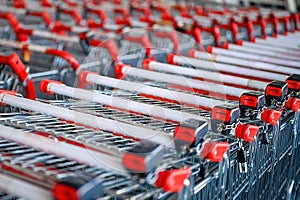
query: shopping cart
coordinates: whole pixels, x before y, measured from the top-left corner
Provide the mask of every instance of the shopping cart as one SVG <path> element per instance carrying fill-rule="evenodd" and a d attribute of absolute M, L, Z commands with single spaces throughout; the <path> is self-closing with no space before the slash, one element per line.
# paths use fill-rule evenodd
<path fill-rule="evenodd" d="M 127 139 L 118 135 L 112 138 L 108 135 L 110 133 L 106 130 L 115 130 L 114 132 L 125 134 L 129 136 L 140 137 L 145 137 L 150 140 L 155 141 L 167 146 L 172 146 L 172 145 L 166 136 L 161 135 L 161 132 L 153 132 L 160 134 L 153 137 L 145 136 L 151 134 L 150 126 L 146 129 L 138 126 L 133 129 L 133 132 L 129 131 L 134 126 L 129 124 L 124 124 L 120 119 L 121 114 L 125 120 L 127 115 L 134 121 L 138 119 L 143 121 L 148 120 L 148 123 L 152 123 L 153 127 L 156 123 L 156 127 L 162 126 L 170 128 L 166 123 L 163 125 L 159 125 L 157 120 L 152 120 L 148 117 L 141 117 L 130 114 L 123 113 L 120 111 L 109 110 L 109 108 L 103 109 L 98 109 L 98 116 L 105 115 L 106 117 L 96 117 L 95 119 L 101 119 L 101 123 L 95 123 L 86 118 L 82 118 L 86 114 L 78 112 L 93 113 L 90 107 L 94 107 L 98 105 L 93 104 L 70 102 L 53 102 L 52 104 L 56 105 L 56 109 L 66 110 L 63 112 L 74 112 L 75 116 L 71 120 L 70 115 L 65 116 L 66 120 L 95 127 L 101 127 L 105 129 L 103 137 L 108 137 L 107 139 L 99 138 L 101 132 L 95 132 L 90 129 L 63 121 L 44 115 L 32 115 L 28 113 L 24 115 L 17 115 L 14 117 L 4 119 L 3 123 L 14 127 L 35 129 L 46 134 L 52 133 L 56 135 L 68 143 L 73 140 L 72 144 L 78 140 L 83 144 L 85 148 L 92 149 L 96 148 L 103 152 L 109 146 L 115 146 L 115 148 L 111 147 L 109 149 L 110 154 L 113 153 L 112 149 L 117 149 L 124 151 L 129 148 L 136 149 L 134 146 L 136 142 L 130 138 Z M 162 167 L 169 163 L 172 165 L 173 171 L 180 166 L 189 166 L 193 170 L 192 177 L 199 179 L 199 182 L 203 182 L 199 178 L 199 173 L 203 173 L 200 169 L 199 165 L 203 165 L 200 157 L 191 152 L 184 156 L 177 158 L 167 154 Z M 217 138 L 212 136 L 209 143 L 204 143 L 200 152 L 202 159 L 205 158 L 213 162 L 220 161 L 228 147 L 226 143 L 222 142 Z M 174 184 L 170 189 L 170 185 L 165 184 L 160 186 L 162 179 L 157 179 L 156 183 L 157 187 L 163 187 L 165 191 L 174 191 Z M 31 107 L 22 107 L 27 110 L 39 110 L 35 104 L 41 104 L 39 103 L 31 102 L 27 104 L 27 100 L 24 99 L 24 103 Z M 138 166 L 134 167 L 129 158 L 122 161 L 127 169 L 139 167 Z M 209 169 L 215 171 L 217 168 L 216 164 L 205 161 L 206 165 L 210 165 Z M 58 112 L 51 112 L 50 105 L 44 104 L 43 107 L 48 110 L 50 115 L 57 115 Z M 82 111 L 78 105 L 82 104 L 89 107 L 88 112 Z M 107 117 L 114 118 L 120 122 L 109 120 Z M 8 104 L 12 103 L 7 99 L 6 103 Z M 146 165 L 156 163 L 151 161 Z M 111 123 L 104 125 L 104 121 Z M 17 104 L 13 104 L 17 107 L 22 106 Z M 65 108 L 71 105 L 70 110 Z M 180 129 L 176 132 L 179 136 Z M 120 124 L 124 128 L 118 128 Z M 127 150 L 127 151 L 132 153 L 135 151 Z M 126 152 L 123 156 L 129 156 Z M 181 180 L 183 179 L 176 179 L 176 182 Z M 152 178 L 146 182 L 148 182 L 154 179 Z M 142 134 L 137 134 L 138 132 L 142 132 Z M 81 119 L 77 118 L 82 115 Z M 89 114 L 89 118 L 93 117 Z M 5 94 L 6 97 L 10 94 Z M 82 107 L 86 110 L 88 108 Z M 117 123 L 117 126 L 113 125 Z M 215 151 L 213 153 L 209 151 Z M 213 177 L 209 178 L 213 180 Z"/>

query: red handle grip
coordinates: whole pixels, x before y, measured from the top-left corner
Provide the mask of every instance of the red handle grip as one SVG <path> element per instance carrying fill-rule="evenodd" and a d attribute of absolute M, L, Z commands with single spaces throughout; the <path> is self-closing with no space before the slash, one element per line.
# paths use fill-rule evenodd
<path fill-rule="evenodd" d="M 143 37 L 127 36 L 126 35 L 125 39 L 131 42 L 138 43 L 139 43 L 144 47 L 146 51 L 146 55 L 150 55 L 151 51 L 151 43 L 148 36 L 146 35 L 141 36 Z"/>
<path fill-rule="evenodd" d="M 44 52 L 47 54 L 61 57 L 62 58 L 67 61 L 71 65 L 75 72 L 79 67 L 79 63 L 73 55 L 65 51 L 61 51 L 56 49 L 48 49 Z"/>
<path fill-rule="evenodd" d="M 19 80 L 23 85 L 25 87 L 26 97 L 30 99 L 35 99 L 35 89 L 33 81 L 30 79 L 28 79 L 28 74 L 24 65 L 20 59 L 17 54 L 14 53 L 9 56 L 0 56 L 0 63 L 2 64 L 9 65 L 16 74 L 18 75 L 19 79 Z"/>

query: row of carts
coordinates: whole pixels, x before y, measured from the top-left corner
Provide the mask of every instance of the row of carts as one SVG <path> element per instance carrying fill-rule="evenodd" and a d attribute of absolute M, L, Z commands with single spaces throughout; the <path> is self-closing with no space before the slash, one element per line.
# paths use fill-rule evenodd
<path fill-rule="evenodd" d="M 192 2 L 121 0 L 108 1 L 80 0 L 14 0 L 1 2 L 0 12 L 0 197 L 4 199 L 126 199 L 232 199 L 236 200 L 279 199 L 295 200 L 300 198 L 300 139 L 299 135 L 300 83 L 300 14 L 265 8 L 226 7 L 214 4 L 197 4 Z"/>

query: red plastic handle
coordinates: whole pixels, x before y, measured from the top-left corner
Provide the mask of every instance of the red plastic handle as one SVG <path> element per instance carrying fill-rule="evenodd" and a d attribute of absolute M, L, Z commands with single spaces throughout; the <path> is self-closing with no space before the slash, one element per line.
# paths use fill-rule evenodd
<path fill-rule="evenodd" d="M 53 80 L 45 79 L 41 81 L 39 87 L 41 92 L 52 95 L 55 93 L 53 91 L 52 93 L 49 89 L 49 84 L 53 83 L 57 84 L 61 84 L 59 85 L 63 84 L 62 82 Z"/>
<path fill-rule="evenodd" d="M 75 10 L 63 10 L 62 13 L 69 15 L 73 17 L 76 23 L 76 24 L 81 25 L 82 19 L 81 15 Z"/>
<path fill-rule="evenodd" d="M 44 11 L 41 13 L 41 17 L 45 23 L 48 28 L 51 24 L 52 23 L 52 19 L 50 15 L 48 15 L 50 14 Z"/>
<path fill-rule="evenodd" d="M 121 79 L 123 78 L 125 74 L 123 72 L 123 68 L 126 67 L 130 67 L 130 65 L 128 65 L 121 63 L 119 63 L 115 65 L 115 75 L 117 79 Z"/>
<path fill-rule="evenodd" d="M 114 40 L 113 39 L 109 39 L 104 41 L 94 40 L 90 40 L 89 43 L 91 46 L 96 46 L 105 48 L 109 53 L 112 59 L 112 60 L 116 61 L 118 59 L 119 53 L 118 48 Z"/>
<path fill-rule="evenodd" d="M 174 50 L 177 51 L 179 50 L 179 41 L 177 33 L 174 31 L 170 31 L 172 32 L 158 32 L 155 34 L 157 37 L 164 38 L 168 38 L 172 41 L 174 46 Z"/>
<path fill-rule="evenodd" d="M 294 111 L 294 112 L 298 112 L 300 108 L 300 99 L 295 97 L 290 97 L 287 101 L 285 105 L 286 107 L 287 108 Z"/>
<path fill-rule="evenodd" d="M 54 24 L 54 25 L 51 30 L 51 32 L 57 33 L 60 34 L 64 34 L 65 31 L 71 31 L 72 29 L 72 27 L 70 26 L 65 25 L 60 22 L 61 21 L 56 21 Z"/>
<path fill-rule="evenodd" d="M 18 28 L 19 28 L 20 24 L 13 14 L 11 13 L 0 13 L 0 18 L 3 19 L 7 20 L 11 27 L 15 30 Z"/>
<path fill-rule="evenodd" d="M 224 155 L 227 151 L 229 147 L 229 143 L 225 142 L 209 142 L 205 143 L 200 154 L 200 155 L 202 158 L 210 160 L 212 162 L 221 162 L 224 156 Z"/>
<path fill-rule="evenodd" d="M 62 58 L 68 62 L 69 62 L 72 67 L 74 70 L 75 72 L 79 67 L 79 63 L 73 55 L 65 51 L 61 51 L 56 49 L 46 49 L 45 53 L 48 54 L 61 57 Z"/>
<path fill-rule="evenodd" d="M 102 27 L 105 22 L 107 17 L 104 11 L 97 9 L 98 10 L 90 9 L 87 11 L 89 12 L 97 15 L 101 21 L 102 22 L 98 23 L 100 27 L 100 23 Z M 93 21 L 93 19 L 87 19 L 91 22 L 88 23 L 97 23 Z"/>
<path fill-rule="evenodd" d="M 151 43 L 148 36 L 146 35 L 141 36 L 143 37 L 127 36 L 126 35 L 125 39 L 131 42 L 138 43 L 139 43 L 144 47 L 146 51 L 146 55 L 150 55 L 151 51 Z"/>
<path fill-rule="evenodd" d="M 262 113 L 261 114 L 261 120 L 264 122 L 268 123 L 272 125 L 276 125 L 278 121 L 279 121 L 282 114 L 282 111 L 270 109 L 264 109 Z"/>
<path fill-rule="evenodd" d="M 26 97 L 30 99 L 35 99 L 36 97 L 35 93 L 35 89 L 33 81 L 30 79 L 28 79 L 28 74 L 24 65 L 16 53 L 14 53 L 9 56 L 0 56 L 0 63 L 2 64 L 9 65 L 19 78 L 20 82 L 23 83 L 24 87 L 25 87 Z"/>
<path fill-rule="evenodd" d="M 47 0 L 41 0 L 40 4 L 41 4 L 42 7 L 52 7 L 52 4 Z"/>
<path fill-rule="evenodd" d="M 259 126 L 248 124 L 243 124 L 239 123 L 237 127 L 235 133 L 236 137 L 237 137 L 244 140 L 244 141 L 251 142 L 253 141 L 259 130 Z"/>
<path fill-rule="evenodd" d="M 16 8 L 26 8 L 26 4 L 25 0 L 14 0 L 13 2 L 13 6 Z"/>
<path fill-rule="evenodd" d="M 93 72 L 82 70 L 79 72 L 78 78 L 79 80 L 78 86 L 79 88 L 83 88 L 86 86 L 84 85 L 88 85 L 92 84 L 91 82 L 87 81 L 87 78 L 88 74 L 98 74 L 95 72 Z"/>
<path fill-rule="evenodd" d="M 158 177 L 155 183 L 155 184 L 158 188 L 162 188 L 167 192 L 179 192 L 184 186 L 184 180 L 185 180 L 189 177 L 191 173 L 191 169 L 189 168 L 185 168 L 181 169 L 175 169 L 162 171 L 158 173 Z"/>

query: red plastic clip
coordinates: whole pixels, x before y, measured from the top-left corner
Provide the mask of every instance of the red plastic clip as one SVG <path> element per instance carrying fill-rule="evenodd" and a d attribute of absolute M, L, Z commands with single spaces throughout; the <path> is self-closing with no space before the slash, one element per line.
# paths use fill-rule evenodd
<path fill-rule="evenodd" d="M 282 114 L 282 111 L 270 109 L 264 109 L 262 113 L 261 114 L 261 120 L 264 122 L 268 123 L 272 125 L 276 125 L 278 121 L 279 121 Z"/>
<path fill-rule="evenodd" d="M 49 84 L 54 83 L 59 84 L 63 84 L 62 82 L 53 80 L 45 79 L 40 82 L 40 86 L 38 87 L 40 87 L 40 91 L 47 94 L 53 95 L 54 93 L 55 92 L 51 92 L 49 89 Z"/>
<path fill-rule="evenodd" d="M 259 130 L 259 126 L 248 124 L 243 124 L 239 123 L 236 129 L 235 133 L 236 137 L 237 137 L 244 140 L 244 141 L 251 142 L 253 141 Z"/>
<path fill-rule="evenodd" d="M 298 112 L 300 108 L 300 99 L 295 97 L 292 97 L 288 99 L 285 105 L 286 107 L 287 108 L 294 111 L 294 112 Z"/>
<path fill-rule="evenodd" d="M 162 188 L 167 192 L 179 192 L 184 186 L 184 180 L 188 178 L 189 177 L 191 173 L 191 169 L 189 168 L 185 168 L 181 169 L 175 169 L 162 171 L 158 173 L 158 177 L 155 183 L 155 184 L 158 188 Z"/>
<path fill-rule="evenodd" d="M 224 156 L 224 155 L 227 151 L 229 147 L 229 143 L 225 142 L 208 142 L 206 143 L 205 143 L 200 154 L 201 157 L 209 160 L 212 162 L 221 162 Z"/>

